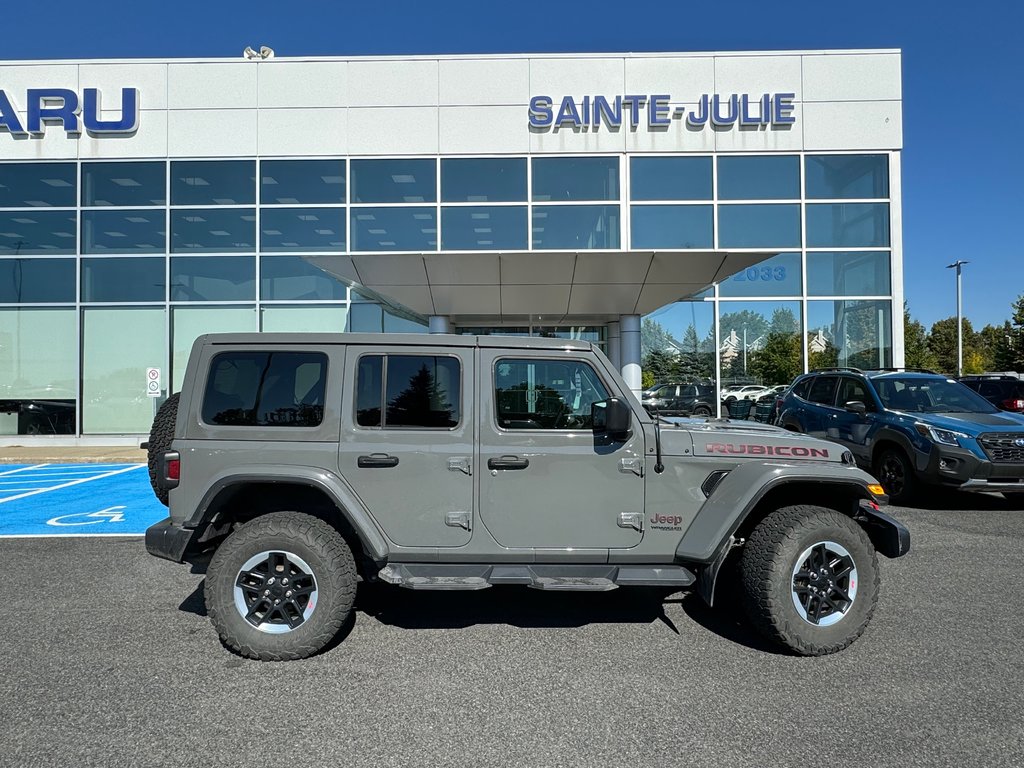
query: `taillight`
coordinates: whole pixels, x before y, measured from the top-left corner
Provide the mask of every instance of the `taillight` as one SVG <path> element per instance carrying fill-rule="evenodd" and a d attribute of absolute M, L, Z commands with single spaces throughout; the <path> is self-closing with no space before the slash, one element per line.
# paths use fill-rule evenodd
<path fill-rule="evenodd" d="M 1001 407 L 1003 410 L 1016 411 L 1024 411 L 1024 399 L 1018 399 L 1009 399 L 1002 402 Z"/>
<path fill-rule="evenodd" d="M 180 480 L 180 459 L 171 459 L 166 462 L 166 479 L 176 481 Z"/>

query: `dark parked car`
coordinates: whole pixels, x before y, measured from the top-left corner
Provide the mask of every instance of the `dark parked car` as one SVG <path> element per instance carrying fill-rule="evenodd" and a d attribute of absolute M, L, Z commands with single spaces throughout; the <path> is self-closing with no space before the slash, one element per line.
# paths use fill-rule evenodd
<path fill-rule="evenodd" d="M 715 415 L 716 390 L 713 384 L 705 383 L 669 383 L 655 386 L 643 392 L 641 400 L 643 406 L 650 413 L 656 412 L 663 416 L 684 416 L 709 417 Z"/>
<path fill-rule="evenodd" d="M 960 382 L 975 391 L 998 408 L 1008 411 L 1020 413 L 1024 412 L 1024 381 L 1016 376 L 1006 375 L 977 375 L 961 377 Z"/>
<path fill-rule="evenodd" d="M 849 368 L 816 371 L 798 378 L 785 397 L 778 424 L 790 430 L 832 440 L 849 448 L 858 464 L 873 471 L 895 503 L 908 500 L 919 483 L 946 485 L 970 491 L 998 491 L 1006 493 L 1024 493 L 1024 415 L 1000 411 L 972 390 L 951 378 L 931 372 L 899 370 L 865 371 Z"/>

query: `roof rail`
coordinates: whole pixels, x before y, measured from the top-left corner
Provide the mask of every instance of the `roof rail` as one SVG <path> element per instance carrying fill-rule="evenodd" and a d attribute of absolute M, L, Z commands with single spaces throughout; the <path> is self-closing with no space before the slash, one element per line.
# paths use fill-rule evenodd
<path fill-rule="evenodd" d="M 832 372 L 851 372 L 864 374 L 864 371 L 855 367 L 827 367 L 825 368 L 817 368 L 810 371 L 811 373 Z"/>
<path fill-rule="evenodd" d="M 935 375 L 942 375 L 935 371 L 927 368 L 903 367 L 881 367 L 873 370 L 881 372 L 910 372 L 923 373 Z"/>

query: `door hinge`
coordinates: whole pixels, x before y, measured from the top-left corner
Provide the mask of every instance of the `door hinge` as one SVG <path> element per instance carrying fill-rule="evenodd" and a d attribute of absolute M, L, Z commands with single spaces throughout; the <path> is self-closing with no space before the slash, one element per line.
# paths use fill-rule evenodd
<path fill-rule="evenodd" d="M 451 527 L 457 527 L 465 529 L 467 531 L 471 531 L 471 513 L 467 511 L 448 511 L 445 517 L 445 525 Z"/>
<path fill-rule="evenodd" d="M 459 471 L 468 475 L 472 475 L 472 465 L 470 457 L 448 457 L 448 471 Z"/>
<path fill-rule="evenodd" d="M 644 470 L 643 465 L 643 459 L 639 458 L 621 458 L 619 464 L 619 471 L 625 473 L 631 473 L 639 477 L 643 477 Z"/>
<path fill-rule="evenodd" d="M 618 515 L 617 525 L 622 528 L 631 528 L 641 532 L 643 531 L 643 514 L 635 512 L 623 512 Z"/>

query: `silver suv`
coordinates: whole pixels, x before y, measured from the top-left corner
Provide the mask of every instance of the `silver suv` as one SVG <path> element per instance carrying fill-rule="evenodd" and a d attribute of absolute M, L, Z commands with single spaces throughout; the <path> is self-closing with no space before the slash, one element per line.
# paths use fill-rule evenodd
<path fill-rule="evenodd" d="M 208 613 L 225 644 L 243 655 L 271 661 L 314 655 L 329 643 L 352 612 L 358 579 L 378 580 L 409 589 L 480 589 L 498 585 L 522 585 L 545 590 L 609 590 L 621 586 L 693 588 L 710 604 L 722 564 L 738 567 L 748 616 L 766 635 L 798 654 L 819 655 L 843 649 L 863 633 L 877 602 L 879 575 L 876 552 L 896 558 L 909 549 L 908 531 L 878 509 L 885 500 L 881 487 L 839 446 L 761 425 L 705 419 L 661 419 L 646 412 L 602 353 L 591 344 L 551 339 L 433 335 L 251 335 L 207 335 L 195 341 L 181 391 L 160 407 L 148 444 L 154 489 L 171 514 L 146 532 L 146 547 L 155 556 L 179 562 L 211 555 L 205 589 Z"/>

